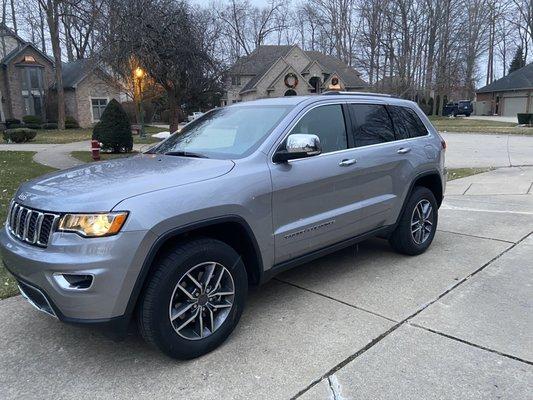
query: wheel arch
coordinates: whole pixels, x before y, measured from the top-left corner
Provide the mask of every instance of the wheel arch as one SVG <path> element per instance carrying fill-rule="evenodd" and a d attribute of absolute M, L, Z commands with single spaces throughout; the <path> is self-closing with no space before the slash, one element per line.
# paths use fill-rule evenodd
<path fill-rule="evenodd" d="M 241 216 L 229 215 L 201 221 L 172 229 L 159 236 L 152 245 L 144 261 L 129 299 L 125 314 L 132 315 L 135 309 L 141 294 L 153 269 L 154 261 L 169 248 L 181 240 L 202 237 L 208 237 L 222 241 L 236 250 L 242 257 L 247 271 L 249 283 L 258 285 L 261 280 L 263 272 L 263 265 L 259 246 L 251 228 Z"/>
<path fill-rule="evenodd" d="M 437 202 L 438 208 L 442 204 L 443 198 L 443 189 L 442 180 L 440 175 L 438 171 L 434 170 L 435 171 L 430 171 L 424 172 L 416 176 L 412 181 L 404 199 L 400 212 L 397 217 L 396 223 L 392 226 L 391 230 L 394 230 L 403 214 L 408 201 L 415 187 L 420 186 L 425 187 L 432 191 L 434 195 Z"/>

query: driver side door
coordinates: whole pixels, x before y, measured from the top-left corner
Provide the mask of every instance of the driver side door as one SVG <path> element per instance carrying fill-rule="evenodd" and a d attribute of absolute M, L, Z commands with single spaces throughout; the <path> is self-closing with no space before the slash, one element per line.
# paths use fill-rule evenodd
<path fill-rule="evenodd" d="M 275 263 L 286 261 L 343 239 L 345 234 L 344 229 L 340 229 L 339 217 L 352 200 L 344 197 L 346 192 L 341 189 L 355 185 L 353 170 L 355 163 L 351 163 L 351 151 L 353 151 L 353 138 L 348 136 L 349 117 L 347 107 L 341 104 L 326 104 L 313 107 L 305 113 L 291 129 L 289 134 L 313 134 L 319 137 L 323 149 L 320 155 L 297 159 L 282 163 L 270 163 L 273 190 L 272 207 L 275 247 Z"/>

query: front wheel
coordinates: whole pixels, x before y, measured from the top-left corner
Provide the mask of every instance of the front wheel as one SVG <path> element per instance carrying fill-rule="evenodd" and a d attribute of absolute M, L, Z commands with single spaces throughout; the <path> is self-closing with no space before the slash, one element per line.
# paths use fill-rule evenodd
<path fill-rule="evenodd" d="M 438 219 L 438 208 L 437 203 L 433 194 L 427 187 L 415 187 L 407 202 L 396 228 L 390 236 L 389 241 L 393 249 L 400 253 L 410 255 L 417 255 L 425 252 L 432 242 L 436 231 Z"/>
<path fill-rule="evenodd" d="M 191 359 L 207 353 L 219 346 L 230 334 L 237 324 L 244 308 L 248 287 L 246 270 L 240 256 L 229 246 L 220 241 L 206 238 L 194 240 L 179 244 L 156 262 L 156 268 L 143 294 L 138 310 L 138 320 L 141 333 L 146 341 L 154 345 L 169 356 L 179 359 Z"/>

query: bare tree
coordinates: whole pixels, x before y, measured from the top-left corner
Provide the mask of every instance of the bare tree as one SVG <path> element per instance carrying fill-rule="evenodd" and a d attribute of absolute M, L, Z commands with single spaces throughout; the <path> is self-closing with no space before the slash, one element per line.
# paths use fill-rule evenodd
<path fill-rule="evenodd" d="M 60 21 L 61 17 L 60 8 L 67 0 L 39 0 L 39 4 L 45 14 L 49 30 L 55 66 L 55 81 L 57 94 L 58 114 L 58 129 L 62 130 L 65 129 L 65 103 L 62 73 L 62 59 L 60 41 Z"/>
<path fill-rule="evenodd" d="M 220 79 L 219 63 L 212 56 L 217 38 L 218 30 L 209 25 L 213 20 L 205 13 L 193 11 L 186 3 L 169 0 L 113 0 L 110 6 L 110 18 L 109 29 L 106 33 L 105 42 L 102 48 L 102 59 L 109 65 L 125 80 L 131 79 L 135 67 L 142 67 L 151 79 L 161 86 L 167 94 L 170 116 L 170 130 L 176 130 L 178 123 L 178 111 L 181 105 L 202 93 L 213 91 Z M 150 9 L 150 13 L 145 13 L 145 9 Z"/>

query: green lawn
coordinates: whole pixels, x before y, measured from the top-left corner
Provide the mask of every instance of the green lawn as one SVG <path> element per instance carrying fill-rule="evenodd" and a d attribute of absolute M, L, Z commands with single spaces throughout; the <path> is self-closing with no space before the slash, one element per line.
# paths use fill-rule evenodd
<path fill-rule="evenodd" d="M 44 174 L 55 170 L 55 169 L 33 162 L 32 158 L 35 153 L 31 152 L 22 152 L 0 151 L 0 217 L 1 225 L 3 226 L 7 216 L 8 206 L 10 201 L 19 185 L 23 182 Z M 8 297 L 17 293 L 16 283 L 0 262 L 0 299 Z"/>
<path fill-rule="evenodd" d="M 67 129 L 62 131 L 58 130 L 37 130 L 37 137 L 30 143 L 37 143 L 42 144 L 46 143 L 57 144 L 61 144 L 80 141 L 90 140 L 92 135 L 92 128 L 80 129 Z M 166 129 L 149 126 L 146 127 L 147 138 L 143 140 L 137 135 L 133 135 L 134 143 L 140 144 L 147 143 L 155 143 L 161 140 L 150 137 L 151 134 L 154 134 L 165 130 Z"/>
<path fill-rule="evenodd" d="M 533 128 L 529 127 L 517 127 L 517 123 L 500 122 L 496 121 L 480 120 L 473 119 L 469 117 L 460 117 L 452 118 L 446 117 L 430 116 L 429 119 L 438 131 L 453 132 L 480 133 L 503 134 L 533 135 Z"/>
<path fill-rule="evenodd" d="M 101 160 L 107 160 L 119 158 L 123 158 L 130 157 L 139 153 L 135 151 L 131 153 L 101 153 Z M 90 151 L 75 151 L 70 153 L 71 156 L 80 160 L 87 163 L 89 162 L 93 162 L 92 155 Z"/>
<path fill-rule="evenodd" d="M 448 169 L 448 181 L 462 178 L 473 175 L 490 171 L 494 169 L 495 168 L 458 168 L 454 169 Z"/>

